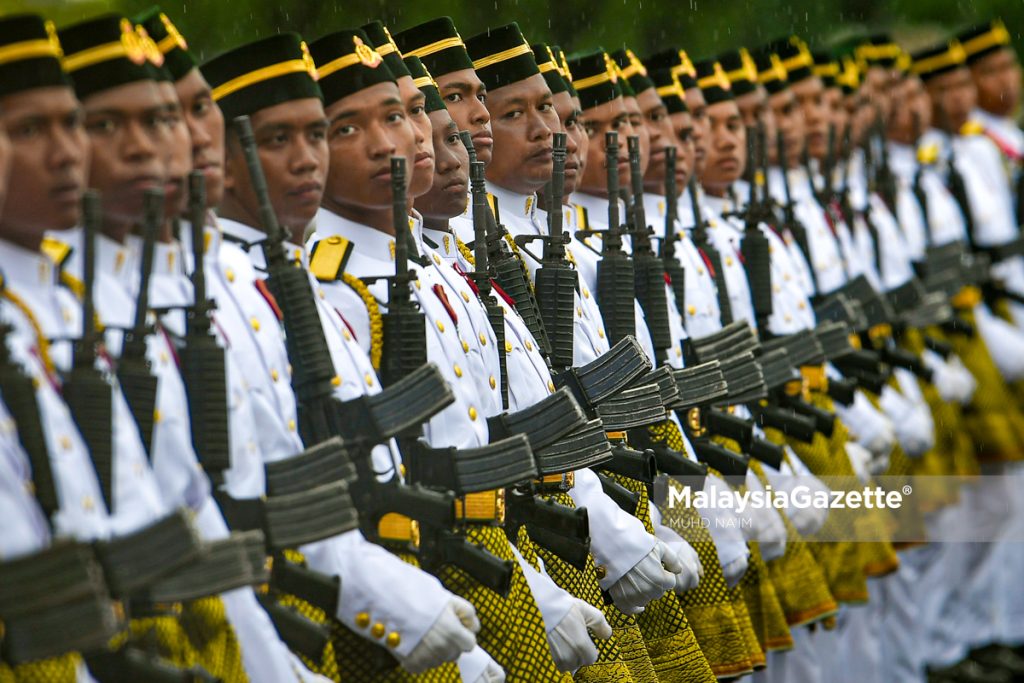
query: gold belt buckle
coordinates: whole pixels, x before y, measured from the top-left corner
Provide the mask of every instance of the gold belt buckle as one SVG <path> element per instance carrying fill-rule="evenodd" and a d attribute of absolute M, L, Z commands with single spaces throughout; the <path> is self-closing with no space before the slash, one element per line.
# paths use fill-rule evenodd
<path fill-rule="evenodd" d="M 387 513 L 381 517 L 378 523 L 378 535 L 381 540 L 399 543 L 406 543 L 417 549 L 420 544 L 420 531 L 418 522 L 404 515 L 396 513 Z"/>
<path fill-rule="evenodd" d="M 553 491 L 566 492 L 571 490 L 574 486 L 574 472 L 571 471 L 559 474 L 546 475 L 537 480 L 542 491 Z"/>
<path fill-rule="evenodd" d="M 687 425 L 693 437 L 702 437 L 707 431 L 702 422 L 702 416 L 700 408 L 694 407 L 687 410 L 686 417 Z"/>
<path fill-rule="evenodd" d="M 823 392 L 827 391 L 828 385 L 828 380 L 825 371 L 824 366 L 817 365 L 815 366 L 802 366 L 800 370 L 809 390 L 814 391 Z"/>
<path fill-rule="evenodd" d="M 467 494 L 455 500 L 455 514 L 456 520 L 465 523 L 484 523 L 498 525 L 504 524 L 505 518 L 505 489 L 496 489 L 475 493 Z"/>

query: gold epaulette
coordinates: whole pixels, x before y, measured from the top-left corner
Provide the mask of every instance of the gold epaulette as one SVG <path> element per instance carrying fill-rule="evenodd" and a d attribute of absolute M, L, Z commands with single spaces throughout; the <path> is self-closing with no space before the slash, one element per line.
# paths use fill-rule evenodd
<path fill-rule="evenodd" d="M 587 209 L 580 205 L 574 205 L 577 215 L 577 228 L 580 230 L 585 230 L 589 229 L 589 219 Z"/>
<path fill-rule="evenodd" d="M 979 122 L 974 120 L 969 120 L 961 126 L 959 133 L 964 136 L 975 136 L 984 133 L 985 129 L 983 125 Z"/>
<path fill-rule="evenodd" d="M 62 269 L 66 262 L 72 251 L 72 247 L 65 243 L 52 237 L 46 236 L 43 240 L 41 246 L 41 250 L 53 263 L 58 269 Z"/>
<path fill-rule="evenodd" d="M 499 205 L 498 198 L 491 193 L 487 193 L 487 200 L 490 208 L 495 219 L 495 222 L 500 224 L 501 220 L 500 219 Z"/>
<path fill-rule="evenodd" d="M 348 239 L 336 235 L 322 239 L 314 244 L 310 256 L 310 270 L 317 279 L 324 282 L 332 282 L 342 279 L 345 271 L 345 267 L 354 247 Z"/>

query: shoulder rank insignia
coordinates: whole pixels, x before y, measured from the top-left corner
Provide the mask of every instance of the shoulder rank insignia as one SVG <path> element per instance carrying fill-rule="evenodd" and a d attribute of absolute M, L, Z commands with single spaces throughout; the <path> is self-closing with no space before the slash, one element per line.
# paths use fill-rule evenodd
<path fill-rule="evenodd" d="M 495 218 L 495 222 L 499 224 L 501 223 L 498 198 L 494 195 L 490 193 L 487 193 L 487 200 L 493 214 Z"/>
<path fill-rule="evenodd" d="M 346 265 L 354 246 L 348 239 L 335 235 L 320 240 L 313 245 L 310 257 L 310 270 L 319 281 L 330 282 L 342 279 Z"/>
<path fill-rule="evenodd" d="M 63 268 L 68 258 L 72 252 L 72 247 L 65 243 L 52 237 L 46 236 L 43 240 L 41 246 L 41 251 L 48 257 L 58 270 Z"/>

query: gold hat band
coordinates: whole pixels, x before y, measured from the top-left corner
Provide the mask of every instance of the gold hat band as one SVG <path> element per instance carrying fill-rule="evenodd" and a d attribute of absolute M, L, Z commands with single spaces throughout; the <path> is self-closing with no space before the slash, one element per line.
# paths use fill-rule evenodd
<path fill-rule="evenodd" d="M 218 101 L 227 96 L 245 88 L 270 79 L 290 74 L 303 72 L 309 74 L 308 63 L 303 59 L 293 59 L 259 69 L 237 77 L 213 89 L 212 94 L 214 100 Z M 353 56 L 357 62 L 358 57 Z"/>
<path fill-rule="evenodd" d="M 44 57 L 53 57 L 58 59 L 62 56 L 60 50 L 52 41 L 45 39 L 34 39 L 36 40 L 23 41 L 0 47 L 0 65 L 18 61 Z"/>
<path fill-rule="evenodd" d="M 413 50 L 404 53 L 405 57 L 414 56 L 422 58 L 443 50 L 455 47 L 465 47 L 464 43 L 460 36 L 453 36 L 455 37 L 446 38 Z"/>
<path fill-rule="evenodd" d="M 525 54 L 532 53 L 532 50 L 528 44 L 524 43 L 517 46 L 489 56 L 473 61 L 473 65 L 474 69 L 482 69 L 495 64 L 512 59 Z"/>

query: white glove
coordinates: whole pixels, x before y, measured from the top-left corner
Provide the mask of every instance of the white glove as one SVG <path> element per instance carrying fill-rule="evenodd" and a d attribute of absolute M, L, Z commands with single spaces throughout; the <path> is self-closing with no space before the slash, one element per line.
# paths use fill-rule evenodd
<path fill-rule="evenodd" d="M 658 540 L 654 548 L 618 581 L 610 587 L 609 592 L 615 605 L 626 614 L 639 614 L 647 603 L 659 598 L 667 591 L 674 589 L 677 575 L 683 570 L 682 564 L 666 544 Z"/>
<path fill-rule="evenodd" d="M 476 683 L 505 683 L 506 677 L 503 668 L 493 660 L 487 652 L 478 646 L 460 656 L 458 660 L 459 671 L 461 680 Z"/>
<path fill-rule="evenodd" d="M 746 572 L 749 560 L 749 549 L 740 529 L 740 523 L 734 509 L 714 505 L 709 509 L 699 509 L 702 518 L 708 521 L 708 529 L 716 548 L 720 565 L 730 586 L 735 586 Z M 716 492 L 722 489 L 731 490 L 725 481 L 715 475 L 707 475 L 704 490 L 712 501 L 717 500 L 718 496 Z"/>
<path fill-rule="evenodd" d="M 744 522 L 741 527 L 746 540 L 759 542 L 764 561 L 776 559 L 785 553 L 787 531 L 781 518 L 774 508 L 764 509 L 753 509 L 747 508 L 739 517 Z M 746 478 L 747 487 L 751 491 L 764 491 L 764 488 L 756 475 L 752 471 L 748 471 Z"/>
<path fill-rule="evenodd" d="M 783 462 L 780 471 L 766 466 L 764 470 L 770 483 L 775 490 L 792 494 L 793 490 L 800 487 L 806 490 L 809 498 L 819 492 L 828 493 L 830 489 L 814 475 L 789 447 L 785 446 L 788 460 Z M 802 537 L 808 537 L 818 532 L 827 520 L 828 510 L 811 505 L 798 507 L 791 504 L 784 512 Z"/>
<path fill-rule="evenodd" d="M 999 370 L 1001 375 L 1009 382 L 1024 378 L 1024 354 L 1019 353 L 1024 344 L 1024 335 L 1021 331 L 995 315 L 984 304 L 974 307 L 975 321 L 979 332 L 985 341 L 993 361 Z"/>
<path fill-rule="evenodd" d="M 845 449 L 855 473 L 860 480 L 865 483 L 870 479 L 873 466 L 873 460 L 876 460 L 869 451 L 859 444 L 848 440 L 845 445 Z M 882 471 L 888 466 L 888 456 L 884 456 L 885 466 Z"/>
<path fill-rule="evenodd" d="M 471 651 L 476 645 L 475 635 L 481 628 L 473 605 L 459 597 L 453 595 L 448 604 L 414 649 L 405 658 L 399 658 L 400 663 L 408 672 L 416 674 L 457 659 L 463 653 Z"/>
<path fill-rule="evenodd" d="M 835 409 L 838 416 L 848 428 L 858 443 L 879 457 L 888 457 L 896 442 L 896 436 L 891 422 L 887 416 L 877 410 L 860 390 L 854 394 L 854 402 L 849 406 L 836 405 Z"/>
<path fill-rule="evenodd" d="M 613 630 L 606 620 L 602 612 L 584 601 L 577 599 L 575 604 L 557 626 L 547 634 L 548 642 L 557 668 L 561 671 L 575 672 L 579 667 L 593 665 L 597 660 L 599 653 L 589 634 L 588 629 L 598 637 L 604 639 L 610 638 Z"/>
<path fill-rule="evenodd" d="M 926 404 L 922 405 L 913 399 L 912 392 L 898 391 L 890 386 L 885 386 L 880 396 L 880 405 L 894 425 L 897 438 L 906 455 L 910 457 L 920 457 L 934 446 L 934 424 Z M 902 373 L 911 374 L 903 369 L 897 368 L 893 371 L 902 388 L 904 381 L 916 382 L 912 375 L 908 380 Z"/>
<path fill-rule="evenodd" d="M 667 545 L 675 554 L 683 566 L 683 571 L 676 575 L 675 593 L 682 593 L 697 587 L 704 574 L 704 570 L 697 552 L 690 544 L 672 529 L 662 524 L 660 511 L 653 503 L 650 508 L 652 521 L 656 537 Z"/>
<path fill-rule="evenodd" d="M 958 400 L 963 406 L 969 404 L 973 397 L 977 386 L 977 381 L 974 376 L 966 367 L 958 355 L 952 355 L 946 361 L 946 367 L 958 378 L 958 382 L 960 389 Z"/>

